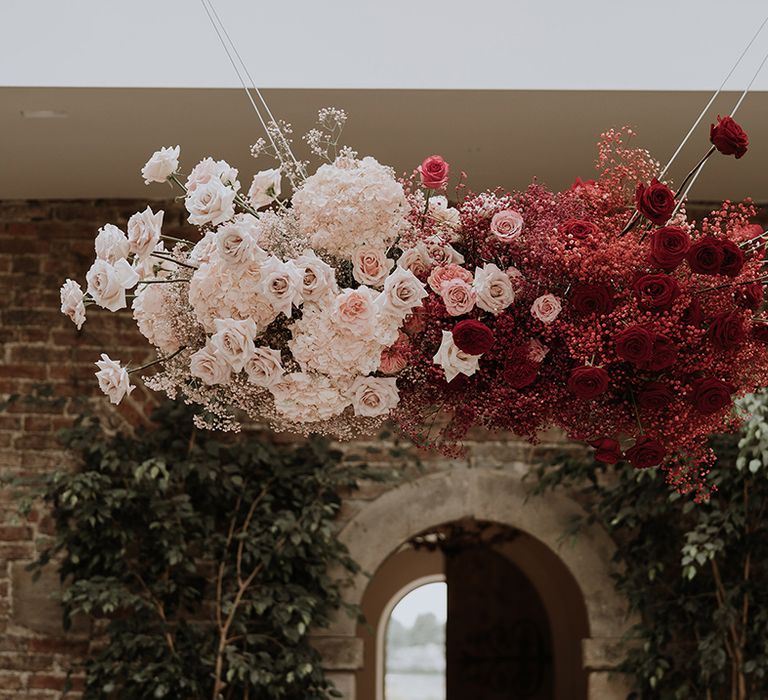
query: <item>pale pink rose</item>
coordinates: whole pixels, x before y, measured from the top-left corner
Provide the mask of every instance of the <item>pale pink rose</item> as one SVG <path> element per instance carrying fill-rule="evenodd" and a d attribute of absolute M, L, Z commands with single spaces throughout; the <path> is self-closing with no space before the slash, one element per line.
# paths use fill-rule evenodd
<path fill-rule="evenodd" d="M 551 294 L 546 294 L 537 298 L 533 303 L 531 310 L 533 316 L 545 324 L 548 324 L 554 321 L 560 313 L 562 307 L 559 298 Z"/>
<path fill-rule="evenodd" d="M 352 256 L 353 270 L 353 278 L 360 284 L 372 287 L 380 287 L 394 265 L 394 261 L 386 257 L 385 251 L 373 248 L 368 246 L 364 246 L 355 250 Z"/>
<path fill-rule="evenodd" d="M 113 266 L 101 259 L 97 259 L 86 275 L 88 293 L 98 305 L 111 311 L 116 311 L 126 307 L 126 290 L 136 285 L 139 280 L 138 274 L 125 259 L 118 260 Z"/>
<path fill-rule="evenodd" d="M 251 357 L 246 363 L 244 368 L 248 377 L 248 381 L 253 384 L 262 387 L 269 387 L 281 380 L 284 372 L 281 362 L 281 351 L 266 347 L 257 347 Z"/>
<path fill-rule="evenodd" d="M 220 226 L 216 231 L 216 248 L 222 261 L 229 265 L 239 265 L 254 262 L 263 263 L 268 255 L 260 248 L 248 222 L 234 220 Z"/>
<path fill-rule="evenodd" d="M 196 187 L 193 191 L 189 191 L 185 199 L 185 205 L 189 215 L 188 219 L 190 223 L 199 226 L 210 224 L 215 226 L 233 218 L 235 214 L 234 202 L 236 193 L 234 189 L 226 186 L 218 179 L 213 179 Z"/>
<path fill-rule="evenodd" d="M 223 160 L 215 161 L 212 158 L 208 157 L 201 161 L 194 167 L 187 180 L 185 186 L 188 193 L 192 193 L 202 186 L 207 184 L 215 180 L 225 185 L 230 185 L 234 191 L 240 190 L 240 184 L 238 180 L 238 171 Z"/>
<path fill-rule="evenodd" d="M 428 254 L 434 264 L 444 266 L 455 264 L 460 265 L 464 263 L 464 256 L 453 248 L 451 245 L 438 242 L 432 242 L 427 245 Z"/>
<path fill-rule="evenodd" d="M 316 255 L 314 251 L 308 250 L 294 261 L 297 267 L 303 270 L 303 281 L 301 289 L 301 294 L 304 301 L 317 303 L 339 292 L 334 269 Z"/>
<path fill-rule="evenodd" d="M 219 352 L 212 348 L 210 343 L 190 356 L 190 371 L 191 375 L 202 380 L 204 384 L 211 386 L 228 383 L 231 376 L 231 367 Z"/>
<path fill-rule="evenodd" d="M 174 173 L 178 170 L 179 162 L 180 146 L 172 147 L 163 147 L 158 151 L 156 151 L 142 168 L 141 173 L 146 185 L 152 182 L 164 182 Z"/>
<path fill-rule="evenodd" d="M 477 296 L 477 307 L 496 315 L 500 313 L 514 301 L 515 293 L 512 284 L 507 274 L 503 272 L 493 263 L 487 263 L 481 268 L 476 268 L 475 273 L 474 286 Z"/>
<path fill-rule="evenodd" d="M 415 309 L 421 306 L 423 300 L 428 294 L 424 285 L 413 272 L 398 266 L 385 280 L 384 289 L 378 297 L 376 303 L 382 314 L 389 315 L 401 320 Z"/>
<path fill-rule="evenodd" d="M 466 314 L 474 308 L 476 300 L 476 294 L 474 290 L 468 283 L 461 279 L 453 279 L 443 283 L 441 291 L 441 297 L 449 314 L 455 316 Z"/>
<path fill-rule="evenodd" d="M 549 352 L 549 348 L 537 339 L 533 339 L 529 342 L 528 355 L 530 360 L 537 363 L 541 363 Z"/>
<path fill-rule="evenodd" d="M 472 273 L 456 264 L 452 263 L 447 265 L 434 268 L 427 279 L 428 284 L 435 293 L 440 294 L 444 283 L 453 279 L 460 279 L 464 281 L 468 284 L 472 284 L 473 280 Z"/>
<path fill-rule="evenodd" d="M 164 212 L 161 210 L 156 213 L 148 206 L 144 211 L 131 216 L 127 224 L 129 248 L 141 261 L 146 260 L 156 248 L 160 240 Z"/>
<path fill-rule="evenodd" d="M 356 289 L 344 289 L 336 298 L 334 306 L 336 319 L 341 326 L 362 336 L 369 335 L 373 332 L 373 328 L 376 315 L 374 291 L 364 285 Z"/>
<path fill-rule="evenodd" d="M 430 257 L 425 245 L 420 242 L 416 247 L 405 250 L 400 257 L 397 262 L 398 267 L 408 270 L 421 279 L 426 278 L 430 270 L 434 266 L 434 262 Z"/>
<path fill-rule="evenodd" d="M 399 394 L 395 378 L 361 377 L 357 377 L 350 388 L 349 393 L 355 415 L 369 417 L 386 416 L 399 403 Z"/>
<path fill-rule="evenodd" d="M 260 268 L 261 278 L 260 289 L 265 299 L 270 303 L 277 313 L 282 312 L 287 318 L 291 318 L 293 306 L 300 306 L 302 299 L 302 289 L 304 278 L 304 271 L 292 261 L 283 262 L 274 255 L 266 259 Z"/>
<path fill-rule="evenodd" d="M 434 363 L 440 365 L 443 369 L 446 377 L 446 381 L 450 382 L 460 373 L 469 376 L 473 375 L 477 370 L 479 366 L 479 355 L 471 355 L 459 349 L 455 344 L 453 340 L 453 334 L 449 331 L 442 331 L 442 344 L 433 358 Z"/>
<path fill-rule="evenodd" d="M 132 392 L 135 387 L 130 384 L 129 376 L 127 370 L 121 366 L 120 362 L 112 360 L 105 354 L 101 354 L 101 360 L 95 363 L 99 370 L 96 375 L 100 389 L 108 396 L 112 404 L 119 404 L 124 397 Z"/>
<path fill-rule="evenodd" d="M 379 370 L 385 374 L 396 374 L 401 371 L 407 366 L 409 353 L 410 343 L 407 335 L 400 331 L 396 342 L 390 346 L 382 350 L 381 355 Z"/>
<path fill-rule="evenodd" d="M 522 217 L 517 211 L 511 210 L 503 210 L 496 213 L 492 218 L 490 228 L 493 235 L 499 240 L 503 242 L 510 242 L 518 238 L 521 233 L 524 222 Z"/>
<path fill-rule="evenodd" d="M 111 264 L 122 258 L 127 258 L 130 251 L 129 242 L 124 233 L 118 228 L 111 224 L 107 224 L 99 230 L 95 240 L 95 251 L 98 258 L 106 261 Z"/>
<path fill-rule="evenodd" d="M 230 319 L 215 319 L 215 326 L 216 332 L 210 339 L 210 347 L 223 358 L 235 372 L 240 372 L 255 352 L 254 339 L 257 333 L 256 323 L 252 319 L 242 320 Z"/>
<path fill-rule="evenodd" d="M 86 319 L 86 313 L 83 299 L 84 297 L 83 292 L 79 284 L 71 279 L 67 279 L 62 287 L 60 291 L 61 307 L 61 312 L 68 316 L 76 326 L 79 331 Z"/>
<path fill-rule="evenodd" d="M 248 198 L 251 205 L 256 209 L 268 205 L 280 196 L 281 192 L 281 174 L 279 169 L 269 169 L 260 172 L 255 175 L 248 193 Z"/>

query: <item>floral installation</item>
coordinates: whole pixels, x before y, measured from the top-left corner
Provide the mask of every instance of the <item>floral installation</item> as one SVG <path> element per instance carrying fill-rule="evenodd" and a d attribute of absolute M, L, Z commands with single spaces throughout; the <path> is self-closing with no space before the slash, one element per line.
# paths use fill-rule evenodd
<path fill-rule="evenodd" d="M 292 154 L 290 125 L 275 122 L 251 150 L 254 157 L 276 156 L 278 167 L 257 172 L 246 192 L 236 168 L 206 157 L 185 176 L 180 172 L 179 147 L 159 149 L 141 170 L 145 183 L 170 182 L 181 189 L 189 221 L 199 232 L 184 239 L 162 235 L 163 212 L 149 208 L 129 218 L 126 233 L 109 223 L 98 232 L 86 291 L 69 279 L 61 289 L 62 309 L 80 329 L 89 305 L 116 311 L 130 306 L 139 329 L 159 355 L 150 365 L 130 369 L 102 354 L 97 377 L 102 390 L 116 403 L 131 391 L 130 375 L 152 366 L 160 369 L 143 380 L 149 386 L 203 407 L 199 425 L 237 430 L 241 413 L 282 430 L 329 434 L 344 440 L 373 431 L 389 418 L 421 446 L 457 455 L 470 427 L 510 431 L 534 440 L 538 432 L 553 425 L 594 447 L 596 459 L 611 463 L 626 459 L 639 469 L 660 465 L 677 489 L 702 492 L 711 455 L 707 436 L 739 424 L 733 401 L 768 381 L 768 318 L 763 314 L 764 232 L 750 221 L 756 213 L 751 202 L 726 203 L 699 223 L 687 219 L 682 189 L 715 151 L 740 158 L 748 151 L 748 136 L 730 116 L 711 126 L 709 150 L 675 192 L 647 151 L 630 146 L 631 130 L 610 130 L 601 136 L 596 177 L 555 193 L 537 182 L 520 192 L 468 192 L 461 172 L 452 204 L 448 199 L 450 165 L 438 155 L 428 157 L 410 174 L 398 178 L 392 169 L 338 144 L 347 114 L 330 107 L 319 112 L 318 126 L 303 137 L 313 154 L 326 161 L 313 172 Z M 286 179 L 293 195 L 282 197 Z"/>

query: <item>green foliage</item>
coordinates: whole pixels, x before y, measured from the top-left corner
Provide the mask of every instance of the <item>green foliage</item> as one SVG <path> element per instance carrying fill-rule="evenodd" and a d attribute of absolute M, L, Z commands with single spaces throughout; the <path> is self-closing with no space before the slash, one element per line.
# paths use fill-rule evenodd
<path fill-rule="evenodd" d="M 657 470 L 637 471 L 625 464 L 610 468 L 591 459 L 566 456 L 539 469 L 540 480 L 533 490 L 540 495 L 560 486 L 569 489 L 587 505 L 588 515 L 574 519 L 565 536 L 576 536 L 583 527 L 596 522 L 604 527 L 616 542 L 614 577 L 617 586 L 641 621 L 631 631 L 622 670 L 634 674 L 643 698 L 678 699 L 696 698 L 741 700 L 768 696 L 768 423 L 768 396 L 762 395 L 745 399 L 746 408 L 752 415 L 740 436 L 720 436 L 712 441 L 719 458 L 709 477 L 717 488 L 709 502 L 699 504 L 671 490 Z"/>
<path fill-rule="evenodd" d="M 82 466 L 77 472 L 59 471 L 50 475 L 43 488 L 43 498 L 51 506 L 56 525 L 54 542 L 32 567 L 38 570 L 53 560 L 67 585 L 63 597 L 65 625 L 79 613 L 93 617 L 105 643 L 93 645 L 85 664 L 87 687 L 84 698 L 152 699 L 255 698 L 262 700 L 310 700 L 335 695 L 308 640 L 308 629 L 327 625 L 329 618 L 342 604 L 340 589 L 344 582 L 329 575 L 330 568 L 347 577 L 358 569 L 336 537 L 333 522 L 341 506 L 339 492 L 372 475 L 363 467 L 342 465 L 340 454 L 321 442 L 279 448 L 253 437 L 221 442 L 211 433 L 194 432 L 187 408 L 170 404 L 154 414 L 157 428 L 138 437 L 104 435 L 96 419 L 82 419 L 65 437 L 66 444 L 82 456 Z"/>

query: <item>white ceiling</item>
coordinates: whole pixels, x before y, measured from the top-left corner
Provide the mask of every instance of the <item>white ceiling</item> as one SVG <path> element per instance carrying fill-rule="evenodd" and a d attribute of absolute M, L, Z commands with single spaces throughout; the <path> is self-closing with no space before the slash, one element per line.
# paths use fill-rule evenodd
<path fill-rule="evenodd" d="M 245 0 L 213 0 L 259 87 L 281 88 L 579 90 L 715 90 L 768 11 L 765 0 L 644 0 L 640 2 L 609 0 L 384 0 L 291 0 L 280 2 Z M 231 87 L 239 85 L 199 0 L 0 0 L 0 86 L 118 87 Z M 768 47 L 768 27 L 727 86 L 734 90 L 743 89 Z M 768 69 L 755 84 L 755 90 L 768 90 Z"/>

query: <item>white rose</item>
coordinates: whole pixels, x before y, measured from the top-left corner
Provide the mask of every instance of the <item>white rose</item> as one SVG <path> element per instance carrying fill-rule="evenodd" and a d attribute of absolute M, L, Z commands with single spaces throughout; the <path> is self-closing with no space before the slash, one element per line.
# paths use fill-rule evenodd
<path fill-rule="evenodd" d="M 224 264 L 235 265 L 256 262 L 261 263 L 267 258 L 267 254 L 260 248 L 248 222 L 236 221 L 224 224 L 217 229 L 215 240 L 217 250 Z"/>
<path fill-rule="evenodd" d="M 200 379 L 208 386 L 228 383 L 231 375 L 231 368 L 224 358 L 214 349 L 208 344 L 203 348 L 191 355 L 190 362 L 190 371 L 191 375 Z"/>
<path fill-rule="evenodd" d="M 106 261 L 111 264 L 122 258 L 126 258 L 129 253 L 129 242 L 124 233 L 118 228 L 111 224 L 107 224 L 99 230 L 95 240 L 95 251 L 98 258 Z"/>
<path fill-rule="evenodd" d="M 400 257 L 397 262 L 398 267 L 411 271 L 418 277 L 426 277 L 435 263 L 430 256 L 426 246 L 420 242 L 416 247 L 405 250 Z"/>
<path fill-rule="evenodd" d="M 305 302 L 319 302 L 339 292 L 334 269 L 322 260 L 311 250 L 307 250 L 294 261 L 297 267 L 303 270 L 303 280 L 301 293 Z"/>
<path fill-rule="evenodd" d="M 269 387 L 280 381 L 284 373 L 284 370 L 281 363 L 281 351 L 266 347 L 257 347 L 253 354 L 244 366 L 249 382 L 260 387 Z"/>
<path fill-rule="evenodd" d="M 71 279 L 67 279 L 62 287 L 60 291 L 61 307 L 61 311 L 71 319 L 75 324 L 79 331 L 86 319 L 86 313 L 83 301 L 83 293 L 79 284 Z"/>
<path fill-rule="evenodd" d="M 101 354 L 101 360 L 95 363 L 100 370 L 96 373 L 100 389 L 109 397 L 111 403 L 115 404 L 119 404 L 124 397 L 132 392 L 135 387 L 130 385 L 129 375 L 126 369 L 121 367 L 120 362 L 112 360 L 105 354 Z"/>
<path fill-rule="evenodd" d="M 383 290 L 377 299 L 377 305 L 383 314 L 387 314 L 403 319 L 416 308 L 421 306 L 423 300 L 428 294 L 424 285 L 413 272 L 402 267 L 398 267 L 386 278 Z"/>
<path fill-rule="evenodd" d="M 561 311 L 561 304 L 560 299 L 551 294 L 546 294 L 537 298 L 533 303 L 531 310 L 533 316 L 545 324 L 549 324 L 555 320 Z"/>
<path fill-rule="evenodd" d="M 139 280 L 138 274 L 125 259 L 118 260 L 113 266 L 104 260 L 97 259 L 86 275 L 87 285 L 87 291 L 98 305 L 111 311 L 115 311 L 126 307 L 126 290 L 136 285 Z"/>
<path fill-rule="evenodd" d="M 200 186 L 186 196 L 185 205 L 190 215 L 188 219 L 190 223 L 200 226 L 207 224 L 217 225 L 232 218 L 235 213 L 234 204 L 235 190 L 222 184 L 219 179 L 213 179 Z"/>
<path fill-rule="evenodd" d="M 162 209 L 155 214 L 148 205 L 143 212 L 133 214 L 127 222 L 129 249 L 142 261 L 147 260 L 160 242 L 161 230 L 164 214 Z"/>
<path fill-rule="evenodd" d="M 178 170 L 179 162 L 180 146 L 172 147 L 163 147 L 158 151 L 156 151 L 143 167 L 141 173 L 147 186 L 151 182 L 164 182 L 174 173 Z"/>
<path fill-rule="evenodd" d="M 497 315 L 506 308 L 514 301 L 515 293 L 510 278 L 493 263 L 488 263 L 482 268 L 476 268 L 473 285 L 477 294 L 476 305 L 480 308 L 493 314 Z"/>
<path fill-rule="evenodd" d="M 351 400 L 355 415 L 371 417 L 386 415 L 399 403 L 399 395 L 395 378 L 362 377 L 358 376 L 353 383 L 348 394 Z"/>
<path fill-rule="evenodd" d="M 304 275 L 304 271 L 292 261 L 284 262 L 272 255 L 261 266 L 261 280 L 260 289 L 263 295 L 277 313 L 281 312 L 290 319 L 292 315 L 292 306 L 299 306 L 302 300 L 302 290 Z"/>
<path fill-rule="evenodd" d="M 210 345 L 213 351 L 226 361 L 235 372 L 241 371 L 255 351 L 254 339 L 257 333 L 256 323 L 252 319 L 242 320 L 230 319 L 216 319 L 214 323 L 216 332 L 210 339 Z"/>
<path fill-rule="evenodd" d="M 237 179 L 238 175 L 238 170 L 232 167 L 225 160 L 214 161 L 210 156 L 201 161 L 194 167 L 187 180 L 185 187 L 188 193 L 194 192 L 202 186 L 214 181 L 230 186 L 235 191 L 240 190 L 240 184 Z"/>
<path fill-rule="evenodd" d="M 256 209 L 269 204 L 281 194 L 281 174 L 279 169 L 270 169 L 260 172 L 255 175 L 248 193 L 248 198 L 252 206 Z"/>
<path fill-rule="evenodd" d="M 353 277 L 360 284 L 372 287 L 380 287 L 383 282 L 394 265 L 394 261 L 386 257 L 385 251 L 380 250 L 367 246 L 356 249 L 352 256 L 353 268 Z"/>
<path fill-rule="evenodd" d="M 448 202 L 446 197 L 442 195 L 439 195 L 430 197 L 429 204 L 429 216 L 439 223 L 447 226 L 452 229 L 460 227 L 460 215 L 458 210 L 448 206 Z"/>
<path fill-rule="evenodd" d="M 453 334 L 449 331 L 442 331 L 442 344 L 433 358 L 433 362 L 441 366 L 445 373 L 446 381 L 450 382 L 460 373 L 469 376 L 473 375 L 477 370 L 479 366 L 479 355 L 471 355 L 460 350 L 455 344 L 453 340 Z"/>

